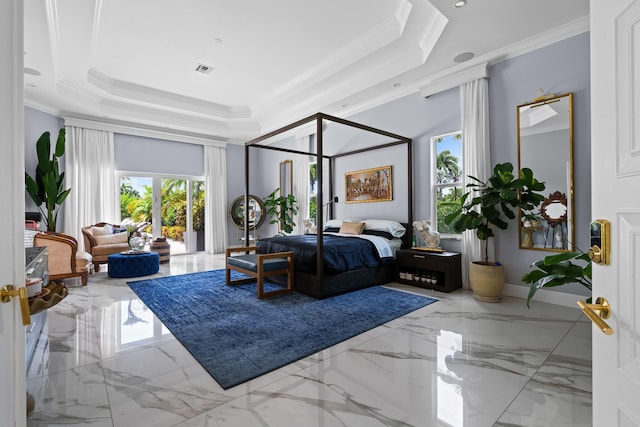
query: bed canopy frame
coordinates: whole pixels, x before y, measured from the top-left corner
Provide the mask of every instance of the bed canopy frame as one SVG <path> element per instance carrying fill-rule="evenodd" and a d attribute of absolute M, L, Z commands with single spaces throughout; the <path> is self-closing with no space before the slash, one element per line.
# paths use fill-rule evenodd
<path fill-rule="evenodd" d="M 325 194 L 324 189 L 324 170 L 323 160 L 328 160 L 328 196 L 333 197 L 333 166 L 336 159 L 405 144 L 407 152 L 406 172 L 407 176 L 407 230 L 405 234 L 410 240 L 413 233 L 413 208 L 412 139 L 383 130 L 322 113 L 317 113 L 270 132 L 245 143 L 245 219 L 249 216 L 249 207 L 247 201 L 250 194 L 249 174 L 250 170 L 250 148 L 256 148 L 274 150 L 289 153 L 316 157 L 317 163 L 317 182 L 319 183 L 316 195 L 317 199 L 317 206 L 323 207 Z M 370 134 L 379 135 L 391 139 L 392 141 L 352 150 L 325 154 L 329 141 L 325 141 L 324 134 L 324 121 L 333 122 L 353 128 L 359 129 Z M 269 140 L 273 142 L 275 137 L 289 133 L 296 129 L 313 122 L 316 124 L 315 137 L 315 152 L 309 152 L 272 145 L 268 145 Z M 324 209 L 318 209 L 316 220 L 318 225 L 317 236 L 317 265 L 316 274 L 321 282 L 324 274 L 323 261 L 323 239 Z M 245 242 L 249 243 L 249 227 L 245 221 Z"/>

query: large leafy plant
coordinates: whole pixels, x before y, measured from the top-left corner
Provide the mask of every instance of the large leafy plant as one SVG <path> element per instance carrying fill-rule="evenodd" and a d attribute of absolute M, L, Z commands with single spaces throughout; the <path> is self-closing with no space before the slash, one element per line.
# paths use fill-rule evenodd
<path fill-rule="evenodd" d="M 35 173 L 35 180 L 25 171 L 25 184 L 27 192 L 38 208 L 43 215 L 47 231 L 52 232 L 56 231 L 57 216 L 60 206 L 68 196 L 72 189 L 64 189 L 64 172 L 60 173 L 58 159 L 64 155 L 65 147 L 65 130 L 63 127 L 59 132 L 54 151 L 51 152 L 50 132 L 45 132 L 41 135 L 36 144 L 36 148 L 38 163 Z"/>
<path fill-rule="evenodd" d="M 485 242 L 484 264 L 489 265 L 487 239 L 495 236 L 493 227 L 505 230 L 508 226 L 508 221 L 514 219 L 519 209 L 526 210 L 532 210 L 544 200 L 544 196 L 537 192 L 545 190 L 545 185 L 534 177 L 531 169 L 527 168 L 522 169 L 518 178 L 513 175 L 513 166 L 510 162 L 495 165 L 492 174 L 485 183 L 474 176 L 468 176 L 473 182 L 467 185 L 471 190 L 463 195 L 455 206 L 454 211 L 445 217 L 445 223 L 452 225 L 455 232 L 460 233 L 466 230 L 475 230 L 478 238 Z"/>
<path fill-rule="evenodd" d="M 552 287 L 559 286 L 571 283 L 577 283 L 585 287 L 591 291 L 592 287 L 592 264 L 591 260 L 587 254 L 582 252 L 566 252 L 548 256 L 532 264 L 532 266 L 536 269 L 525 274 L 522 278 L 523 282 L 530 284 L 529 294 L 527 300 L 527 307 L 537 290 L 543 287 Z M 571 262 L 576 260 L 578 263 Z"/>
<path fill-rule="evenodd" d="M 277 188 L 265 198 L 264 203 L 266 214 L 271 217 L 270 224 L 278 223 L 279 225 L 280 232 L 291 233 L 296 225 L 294 218 L 297 213 L 298 206 L 294 195 L 290 194 L 286 196 L 281 196 L 279 187 Z"/>

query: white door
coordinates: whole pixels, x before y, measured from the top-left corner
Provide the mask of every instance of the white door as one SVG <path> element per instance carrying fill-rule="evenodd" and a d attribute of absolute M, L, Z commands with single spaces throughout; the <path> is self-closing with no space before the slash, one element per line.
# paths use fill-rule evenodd
<path fill-rule="evenodd" d="M 24 144 L 23 101 L 23 0 L 2 0 L 0 4 L 0 58 L 0 106 L 0 196 L 4 203 L 0 211 L 0 223 L 2 227 L 2 237 L 0 247 L 0 288 L 6 284 L 24 283 L 24 196 Z M 18 300 L 14 298 L 12 302 L 0 304 L 0 424 L 8 426 L 24 426 L 26 422 L 25 396 L 24 338 L 25 332 L 21 319 Z"/>
<path fill-rule="evenodd" d="M 594 265 L 593 278 L 593 297 L 605 297 L 611 305 L 611 318 L 606 320 L 615 332 L 609 337 L 593 327 L 593 401 L 594 427 L 621 426 L 640 426 L 640 0 L 618 0 L 614 1 L 592 0 L 590 4 L 591 24 L 591 38 L 592 204 L 593 219 L 605 219 L 611 222 L 611 265 Z M 578 230 L 585 233 L 589 230 Z"/>

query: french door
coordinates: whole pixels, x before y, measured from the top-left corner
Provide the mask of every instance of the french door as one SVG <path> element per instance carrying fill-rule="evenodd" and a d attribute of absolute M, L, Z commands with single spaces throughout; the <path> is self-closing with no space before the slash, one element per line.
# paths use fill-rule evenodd
<path fill-rule="evenodd" d="M 151 233 L 154 238 L 165 237 L 170 241 L 172 254 L 189 253 L 204 250 L 204 233 L 205 229 L 204 218 L 204 181 L 202 177 L 169 176 L 120 171 L 118 175 L 117 183 L 118 187 L 117 192 L 120 202 L 120 220 L 130 218 L 136 222 L 149 222 L 151 225 L 147 231 Z"/>

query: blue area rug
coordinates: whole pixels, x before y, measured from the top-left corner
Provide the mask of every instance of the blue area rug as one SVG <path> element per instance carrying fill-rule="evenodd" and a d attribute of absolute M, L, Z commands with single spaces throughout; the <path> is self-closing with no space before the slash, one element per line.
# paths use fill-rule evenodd
<path fill-rule="evenodd" d="M 373 287 L 322 300 L 296 293 L 260 300 L 256 299 L 256 283 L 229 287 L 224 284 L 224 269 L 205 272 L 128 282 L 129 286 L 224 389 L 229 388 L 310 355 L 436 301 L 435 299 L 379 287 Z M 234 277 L 242 277 L 233 272 Z"/>

